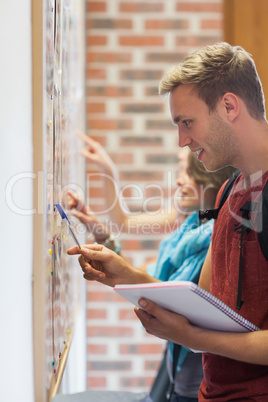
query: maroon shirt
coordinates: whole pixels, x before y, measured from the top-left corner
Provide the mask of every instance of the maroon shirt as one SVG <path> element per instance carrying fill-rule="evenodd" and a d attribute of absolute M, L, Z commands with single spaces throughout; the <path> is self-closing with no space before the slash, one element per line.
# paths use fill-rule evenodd
<path fill-rule="evenodd" d="M 248 190 L 244 190 L 242 176 L 239 175 L 228 199 L 222 208 L 216 220 L 212 237 L 212 256 L 211 293 L 217 297 L 248 320 L 263 329 L 268 329 L 268 263 L 261 250 L 256 230 L 252 230 L 244 235 L 242 250 L 242 298 L 244 302 L 240 310 L 236 310 L 240 249 L 240 233 L 234 230 L 235 225 L 242 220 L 240 208 L 248 201 L 258 201 L 263 187 L 268 178 L 268 171 L 264 176 L 252 185 Z M 207 353 L 203 353 L 203 360 L 204 378 L 201 384 L 199 394 L 199 400 L 222 402 L 240 400 L 268 401 L 268 366 L 255 365 L 241 362 Z M 249 213 L 256 228 L 256 214 Z M 218 204 L 222 190 L 217 199 Z"/>

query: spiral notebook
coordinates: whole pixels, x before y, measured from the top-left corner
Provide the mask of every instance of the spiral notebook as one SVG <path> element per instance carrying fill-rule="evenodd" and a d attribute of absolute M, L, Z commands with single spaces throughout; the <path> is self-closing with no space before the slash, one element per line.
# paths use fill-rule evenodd
<path fill-rule="evenodd" d="M 116 285 L 114 288 L 115 291 L 133 304 L 139 307 L 138 301 L 142 296 L 158 304 L 159 306 L 187 317 L 192 324 L 205 328 L 215 330 L 229 332 L 241 332 L 256 331 L 260 329 L 237 313 L 220 300 L 194 283 L 186 281 L 170 281 L 166 282 L 158 282 L 142 284 L 128 285 Z"/>

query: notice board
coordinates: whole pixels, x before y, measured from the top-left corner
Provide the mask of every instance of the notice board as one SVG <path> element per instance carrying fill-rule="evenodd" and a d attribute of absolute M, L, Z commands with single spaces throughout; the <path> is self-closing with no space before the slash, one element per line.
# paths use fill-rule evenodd
<path fill-rule="evenodd" d="M 83 0 L 35 0 L 32 4 L 33 24 L 32 28 L 33 44 L 33 142 L 35 182 L 33 203 L 35 207 L 34 224 L 33 287 L 33 326 L 35 385 L 35 401 L 50 400 L 58 391 L 70 348 L 77 312 L 80 306 L 81 273 L 77 266 L 77 260 L 67 255 L 66 250 L 75 244 L 68 231 L 66 221 L 62 219 L 55 207 L 57 203 L 63 206 L 67 214 L 66 193 L 68 189 L 83 188 L 84 172 L 83 160 L 79 156 L 79 142 L 75 134 L 76 128 L 84 128 L 84 49 L 83 45 L 84 29 L 84 11 Z"/>

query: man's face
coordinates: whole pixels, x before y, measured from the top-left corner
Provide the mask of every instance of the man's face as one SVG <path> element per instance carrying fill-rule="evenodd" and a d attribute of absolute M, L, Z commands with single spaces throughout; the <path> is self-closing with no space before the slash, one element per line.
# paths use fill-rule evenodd
<path fill-rule="evenodd" d="M 232 148 L 232 142 L 233 134 L 230 126 L 227 120 L 224 120 L 224 108 L 217 107 L 213 112 L 209 111 L 208 107 L 204 101 L 200 99 L 194 91 L 192 85 L 180 85 L 171 92 L 170 97 L 170 109 L 173 122 L 178 128 L 179 142 L 180 147 L 188 146 L 191 151 L 197 152 L 198 159 L 203 162 L 207 170 L 214 171 L 226 166 L 230 164 Z M 218 109 L 222 112 L 223 119 L 218 112 Z"/>

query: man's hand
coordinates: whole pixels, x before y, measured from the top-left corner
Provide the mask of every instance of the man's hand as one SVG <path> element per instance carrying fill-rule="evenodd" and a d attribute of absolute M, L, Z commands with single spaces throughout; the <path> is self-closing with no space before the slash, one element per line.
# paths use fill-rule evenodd
<path fill-rule="evenodd" d="M 91 281 L 95 280 L 109 286 L 113 287 L 117 284 L 140 283 L 153 281 L 153 278 L 146 274 L 136 269 L 123 258 L 111 250 L 102 245 L 96 244 L 92 244 L 88 245 L 83 245 L 80 250 L 78 246 L 71 248 L 66 252 L 70 255 L 80 254 L 79 261 L 81 267 L 84 273 L 84 278 Z"/>
<path fill-rule="evenodd" d="M 189 322 L 186 318 L 181 315 L 174 313 L 160 307 L 156 304 L 142 297 L 139 301 L 140 308 L 135 307 L 134 311 L 144 327 L 146 331 L 150 334 L 158 337 L 187 347 L 189 342 L 189 335 L 193 328 L 194 328 Z"/>

